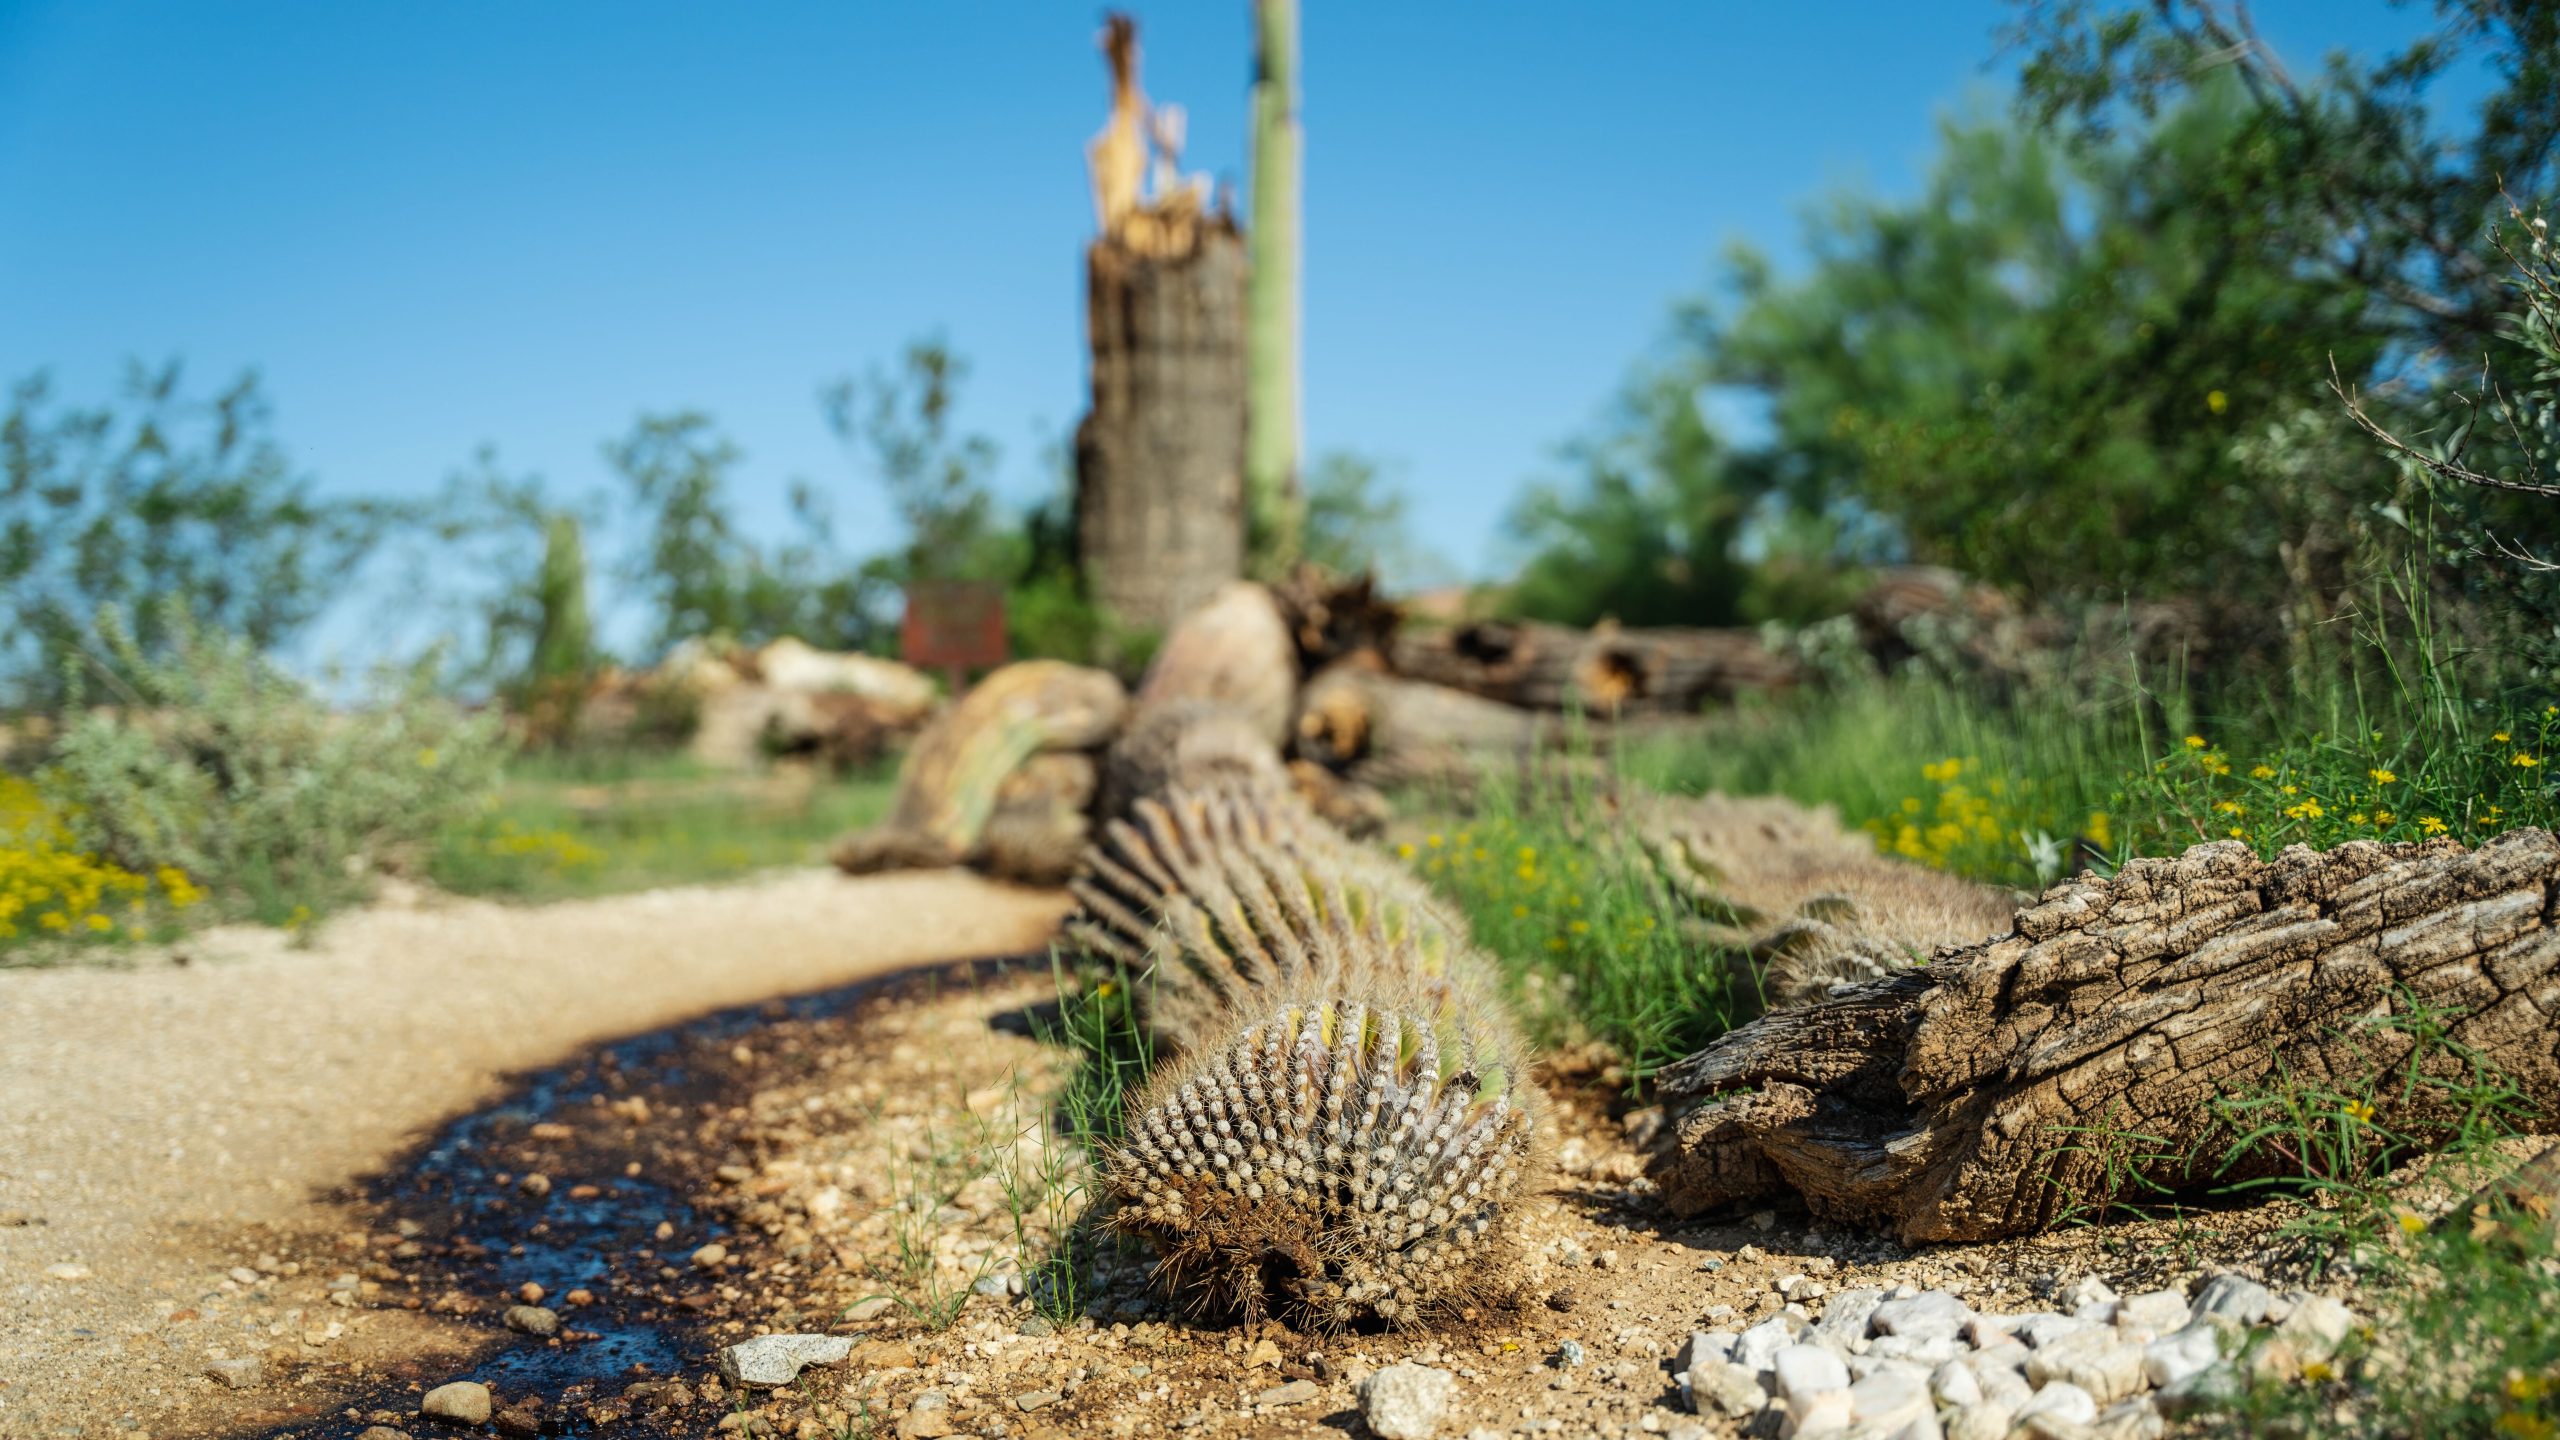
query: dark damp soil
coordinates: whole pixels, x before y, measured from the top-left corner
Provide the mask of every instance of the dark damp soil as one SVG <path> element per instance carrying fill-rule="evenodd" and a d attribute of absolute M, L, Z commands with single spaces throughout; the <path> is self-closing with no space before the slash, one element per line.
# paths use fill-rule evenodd
<path fill-rule="evenodd" d="M 417 1434 L 608 1435 L 647 1440 L 706 1435 L 730 1407 L 714 1375 L 713 1325 L 755 1311 L 754 1299 L 723 1279 L 734 1263 L 717 1257 L 734 1237 L 711 1193 L 751 1162 L 722 1140 L 744 1099 L 796 1059 L 762 1042 L 820 1020 L 850 1021 L 868 1008 L 949 988 L 969 988 L 1046 958 L 1019 957 L 927 967 L 793 999 L 731 1009 L 597 1047 L 566 1064 L 522 1075 L 496 1104 L 452 1120 L 394 1165 L 340 1197 L 372 1215 L 364 1304 L 426 1311 L 486 1331 L 486 1350 L 466 1365 L 438 1356 L 379 1366 L 334 1415 L 258 1432 L 269 1440 L 350 1440 L 374 1424 Z M 489 1425 L 475 1428 L 422 1420 L 420 1394 L 457 1378 L 485 1383 L 497 1403 Z M 531 1302 L 549 1311 L 558 1328 L 547 1338 L 509 1327 L 509 1310 Z"/>

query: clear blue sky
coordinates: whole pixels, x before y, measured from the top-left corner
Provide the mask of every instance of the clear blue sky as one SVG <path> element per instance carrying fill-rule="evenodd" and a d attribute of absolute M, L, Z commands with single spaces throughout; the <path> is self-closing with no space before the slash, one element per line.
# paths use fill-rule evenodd
<path fill-rule="evenodd" d="M 1004 494 L 1024 500 L 1049 483 L 1042 442 L 1071 428 L 1082 405 L 1081 248 L 1091 229 L 1081 150 L 1105 109 L 1093 4 L 392 0 L 0 0 L 0 378 L 49 367 L 67 397 L 103 398 L 126 357 L 183 357 L 200 388 L 257 367 L 296 461 L 333 492 L 423 493 L 486 441 L 567 496 L 605 485 L 598 446 L 645 408 L 705 408 L 746 448 L 742 508 L 778 526 L 790 476 L 830 486 L 864 547 L 895 543 L 884 508 L 820 423 L 815 389 L 936 331 L 975 362 L 965 419 L 1005 444 Z M 1501 567 L 1500 520 L 1511 497 L 1596 410 L 1730 240 L 1793 254 L 1800 206 L 1836 184 L 1907 192 L 1929 156 L 1937 117 L 2002 92 L 1997 0 L 1546 4 L 1305 1 L 1307 441 L 1379 457 L 1409 497 L 1420 541 L 1469 573 Z M 1243 180 L 1248 0 L 1140 5 L 1149 92 L 1190 109 L 1192 166 Z M 2261 23 L 2301 68 L 2331 39 L 2363 47 L 2408 35 L 2424 18 L 2372 0 L 2261 0 Z"/>

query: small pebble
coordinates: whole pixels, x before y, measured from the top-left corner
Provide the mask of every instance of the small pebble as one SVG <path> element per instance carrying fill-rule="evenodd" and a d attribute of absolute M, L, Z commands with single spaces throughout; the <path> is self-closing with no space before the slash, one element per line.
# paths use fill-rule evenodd
<path fill-rule="evenodd" d="M 263 1378 L 263 1363 L 255 1358 L 234 1358 L 209 1362 L 204 1369 L 206 1376 L 226 1388 L 236 1390 L 248 1389 L 259 1385 Z"/>
<path fill-rule="evenodd" d="M 471 1381 L 456 1381 L 428 1390 L 420 1402 L 420 1413 L 428 1417 L 473 1426 L 486 1424 L 492 1409 L 491 1393 L 485 1385 Z"/>
<path fill-rule="evenodd" d="M 1253 1397 L 1253 1404 L 1260 1406 L 1286 1406 L 1299 1404 L 1319 1398 L 1322 1394 L 1322 1388 L 1312 1381 L 1300 1379 L 1263 1390 Z"/>

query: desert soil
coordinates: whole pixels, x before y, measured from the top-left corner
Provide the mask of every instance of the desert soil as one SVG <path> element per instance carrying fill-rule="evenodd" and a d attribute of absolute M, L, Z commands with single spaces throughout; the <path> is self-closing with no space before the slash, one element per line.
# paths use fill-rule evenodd
<path fill-rule="evenodd" d="M 1000 886 L 957 872 L 848 879 L 812 869 L 731 886 L 666 890 L 528 909 L 433 898 L 341 916 L 298 945 L 272 930 L 222 930 L 135 955 L 129 967 L 0 972 L 0 1437 L 239 1434 L 321 1413 L 384 1356 L 481 1352 L 487 1332 L 326 1286 L 380 1217 L 356 1199 L 360 1184 L 446 1119 L 487 1103 L 514 1072 L 555 1063 L 587 1046 L 724 1007 L 824 989 L 927 962 L 1040 950 L 1065 910 L 1063 895 Z M 265 1378 L 236 1392 L 205 1378 L 208 1364 L 257 1359 Z M 311 1382 L 290 1378 L 319 1356 Z"/>

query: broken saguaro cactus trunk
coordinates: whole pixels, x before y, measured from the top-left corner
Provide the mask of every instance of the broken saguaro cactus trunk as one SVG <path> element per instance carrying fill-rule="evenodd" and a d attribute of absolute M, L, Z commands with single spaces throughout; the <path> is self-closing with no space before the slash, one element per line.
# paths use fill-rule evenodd
<path fill-rule="evenodd" d="M 1130 1102 L 1127 1138 L 1100 1157 L 1114 1227 L 1158 1251 L 1160 1283 L 1187 1304 L 1253 1319 L 1273 1313 L 1322 1331 L 1374 1316 L 1397 1325 L 1425 1324 L 1506 1292 L 1515 1277 L 1516 1214 L 1534 1166 L 1537 1099 L 1487 960 L 1409 874 L 1325 825 L 1272 769 L 1221 762 L 1195 791 L 1178 782 L 1135 799 L 1089 850 L 1071 933 L 1090 951 L 1140 975 L 1147 1024 L 1172 1058 Z M 1165 775 L 1181 767 L 1120 765 L 1110 768 Z"/>
<path fill-rule="evenodd" d="M 1096 749 L 1117 729 L 1127 704 L 1120 682 L 1106 672 L 1046 660 L 1020 662 L 992 672 L 928 725 L 901 762 L 895 804 L 888 820 L 839 842 L 831 858 L 848 873 L 954 865 L 976 857 L 999 809 L 1009 812 L 1007 845 L 1013 854 L 1042 848 L 1021 828 L 1036 816 L 1055 815 L 1079 828 L 1055 849 L 1065 855 L 1081 840 L 1082 812 L 1094 786 L 1093 765 L 1047 767 L 1028 785 L 1015 779 L 1036 754 Z"/>
<path fill-rule="evenodd" d="M 2373 1084 L 2377 1123 L 2424 1137 L 2451 1123 L 2443 1087 L 2395 1083 L 2403 1076 L 2466 1083 L 2475 1058 L 2501 1070 L 2540 1114 L 2560 1112 L 2560 930 L 2554 930 L 2560 839 L 2528 828 L 2468 851 L 2451 841 L 2293 850 L 2264 863 L 2235 841 L 2196 847 L 2177 859 L 2135 860 L 2113 878 L 2069 881 L 2018 912 L 2009 934 L 1941 952 L 1929 965 L 1836 991 L 1825 1002 L 1764 1016 L 1660 1074 L 1666 1101 L 1696 1104 L 1653 1169 L 1666 1206 L 1685 1214 L 1793 1191 L 1820 1217 L 1888 1229 L 1907 1242 L 1984 1240 L 2039 1230 L 2073 1207 L 2278 1173 L 2272 1152 L 2235 1154 L 2214 1102 L 2303 1076 L 2337 1089 Z M 2446 1044 L 2421 1045 L 2425 1027 L 2439 1027 Z"/>

